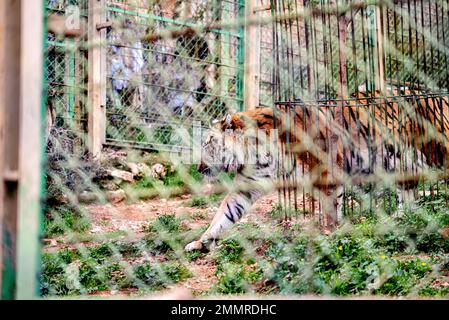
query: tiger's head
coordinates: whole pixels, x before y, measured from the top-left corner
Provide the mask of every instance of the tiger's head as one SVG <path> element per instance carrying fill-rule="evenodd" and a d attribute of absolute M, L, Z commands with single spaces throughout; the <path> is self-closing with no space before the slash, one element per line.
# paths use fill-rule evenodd
<path fill-rule="evenodd" d="M 277 136 L 276 131 L 272 131 L 273 127 L 272 118 L 272 108 L 260 109 L 242 112 L 231 115 L 227 115 L 222 121 L 216 121 L 210 129 L 205 134 L 202 146 L 201 162 L 199 167 L 199 171 L 206 175 L 213 176 L 217 174 L 221 171 L 238 173 L 244 170 L 255 170 L 267 168 L 273 164 L 276 145 L 273 141 L 273 137 Z"/>
<path fill-rule="evenodd" d="M 201 161 L 199 165 L 199 172 L 207 176 L 216 176 L 220 171 L 231 172 L 237 172 L 241 170 L 246 162 L 244 156 L 246 147 L 244 138 L 245 126 L 238 115 L 227 115 L 223 120 L 214 122 L 211 128 L 207 130 L 202 144 L 201 157 Z"/>

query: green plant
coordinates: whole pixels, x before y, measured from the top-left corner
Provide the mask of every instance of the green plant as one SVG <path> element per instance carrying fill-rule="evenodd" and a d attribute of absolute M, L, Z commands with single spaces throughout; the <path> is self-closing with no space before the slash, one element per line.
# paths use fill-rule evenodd
<path fill-rule="evenodd" d="M 404 230 L 406 236 L 412 240 L 416 246 L 417 250 L 428 253 L 435 252 L 433 253 L 441 252 L 445 253 L 449 252 L 449 239 L 444 237 L 439 233 L 439 229 L 447 226 L 449 221 L 449 213 L 445 212 L 435 212 L 423 207 L 419 207 L 418 209 L 412 212 L 407 212 L 399 221 L 400 228 Z"/>
<path fill-rule="evenodd" d="M 44 253 L 42 257 L 42 271 L 40 285 L 41 294 L 44 296 L 49 295 L 67 295 L 73 292 L 67 285 L 66 282 L 65 270 L 67 263 L 63 261 L 57 253 Z"/>
<path fill-rule="evenodd" d="M 64 206 L 61 207 L 53 208 L 48 211 L 45 216 L 44 225 L 44 232 L 46 237 L 50 237 L 64 234 L 68 231 L 81 233 L 86 231 L 91 227 L 90 221 L 85 214 L 84 214 L 77 209 Z"/>
<path fill-rule="evenodd" d="M 198 250 L 193 251 L 187 252 L 186 253 L 186 257 L 188 261 L 194 261 L 205 256 L 205 254 Z"/>
<path fill-rule="evenodd" d="M 153 178 L 153 177 L 145 175 L 136 182 L 135 187 L 135 188 L 140 189 L 149 189 L 157 187 L 163 184 L 164 183 L 160 181 Z"/>
<path fill-rule="evenodd" d="M 439 297 L 444 297 L 448 295 L 449 295 L 449 286 L 444 286 L 444 287 L 433 285 L 428 284 L 419 290 L 419 296 Z"/>
<path fill-rule="evenodd" d="M 79 281 L 83 289 L 88 293 L 92 293 L 98 291 L 103 291 L 109 289 L 108 280 L 108 263 L 98 263 L 96 259 L 92 258 L 85 259 L 87 260 L 82 260 L 79 269 Z"/>
<path fill-rule="evenodd" d="M 270 212 L 271 217 L 277 220 L 281 220 L 286 217 L 292 217 L 302 215 L 309 215 L 309 213 L 306 209 L 306 212 L 299 208 L 295 210 L 295 208 L 284 208 L 282 205 L 278 204 L 274 204 Z"/>
<path fill-rule="evenodd" d="M 125 257 L 137 257 L 141 255 L 141 251 L 142 251 L 145 245 L 144 241 L 139 241 L 137 242 L 114 242 L 113 245 L 117 248 L 118 252 L 124 256 Z"/>
<path fill-rule="evenodd" d="M 166 263 L 162 265 L 162 270 L 165 274 L 165 276 L 175 283 L 183 280 L 188 278 L 192 275 L 188 269 L 183 264 L 177 263 Z"/>
<path fill-rule="evenodd" d="M 93 259 L 98 262 L 104 261 L 105 259 L 110 257 L 113 255 L 113 251 L 111 247 L 108 243 L 104 243 L 100 245 L 88 248 L 88 254 L 91 259 Z"/>
<path fill-rule="evenodd" d="M 236 264 L 229 263 L 225 263 L 222 268 L 222 271 L 218 275 L 218 280 L 215 286 L 215 290 L 220 293 L 227 294 L 241 294 L 247 292 L 248 288 L 245 280 L 245 276 L 244 267 L 240 265 Z"/>
<path fill-rule="evenodd" d="M 191 207 L 198 207 L 202 208 L 207 207 L 212 204 L 215 204 L 222 200 L 224 196 L 223 194 L 212 194 L 214 195 L 202 196 L 195 196 L 190 200 L 189 205 Z"/>
<path fill-rule="evenodd" d="M 203 176 L 198 170 L 197 166 L 193 165 L 186 168 L 180 167 L 175 171 L 171 172 L 170 170 L 164 178 L 164 185 L 172 187 L 181 187 L 187 184 L 194 182 L 199 182 L 203 180 Z M 185 173 L 181 175 L 181 171 Z"/>
<path fill-rule="evenodd" d="M 390 295 L 406 295 L 410 293 L 412 289 L 417 283 L 420 279 L 424 277 L 427 273 L 431 271 L 431 267 L 428 262 L 423 261 L 419 259 L 415 259 L 411 260 L 406 260 L 402 261 L 400 260 L 396 262 L 396 265 L 392 273 L 386 282 L 385 281 L 378 290 L 379 293 Z"/>
<path fill-rule="evenodd" d="M 158 289 L 163 287 L 167 284 L 174 283 L 181 281 L 191 276 L 191 274 L 185 266 L 181 264 L 177 263 L 166 263 L 160 265 L 160 268 L 156 268 L 156 267 L 149 264 L 142 264 L 134 267 L 134 273 L 137 278 L 142 281 L 148 286 L 152 289 Z"/>
<path fill-rule="evenodd" d="M 216 261 L 220 264 L 230 262 L 234 263 L 241 262 L 242 256 L 243 258 L 244 248 L 240 244 L 238 240 L 234 238 L 228 238 L 221 241 L 219 250 L 216 252 L 215 257 Z"/>
<path fill-rule="evenodd" d="M 178 233 L 180 230 L 180 220 L 173 214 L 164 214 L 159 216 L 156 220 L 150 227 L 150 231 L 161 233 L 161 232 L 174 233 Z"/>

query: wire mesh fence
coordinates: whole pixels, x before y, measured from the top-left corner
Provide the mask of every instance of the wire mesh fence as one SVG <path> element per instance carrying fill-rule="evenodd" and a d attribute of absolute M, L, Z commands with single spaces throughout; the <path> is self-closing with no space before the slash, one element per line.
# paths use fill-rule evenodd
<path fill-rule="evenodd" d="M 109 20 L 119 24 L 112 27 L 108 34 L 108 101 L 107 105 L 108 121 L 107 140 L 158 146 L 157 148 L 175 146 L 188 147 L 172 127 L 179 126 L 192 126 L 192 121 L 196 120 L 205 125 L 216 119 L 223 117 L 227 112 L 240 110 L 242 105 L 242 83 L 243 79 L 242 42 L 243 35 L 240 31 L 214 30 L 203 34 L 185 35 L 176 38 L 160 39 L 148 43 L 141 40 L 146 33 L 178 27 L 209 24 L 222 20 L 235 19 L 242 15 L 243 4 L 236 1 L 200 1 L 190 4 L 176 1 L 150 4 L 144 1 L 131 4 L 124 2 L 110 1 L 107 5 Z"/>
<path fill-rule="evenodd" d="M 48 16 L 80 17 L 76 36 L 50 31 L 47 38 L 46 64 L 47 120 L 47 150 L 44 248 L 42 253 L 41 292 L 43 296 L 137 296 L 185 287 L 197 297 L 226 294 L 287 295 L 448 296 L 449 221 L 447 182 L 448 129 L 447 64 L 448 1 L 286 1 L 254 1 L 252 10 L 247 10 L 248 1 L 165 1 L 135 0 L 67 1 L 47 0 Z M 257 27 L 256 59 L 248 62 L 245 44 L 248 27 Z M 244 106 L 245 92 L 255 79 L 260 107 Z M 92 143 L 98 136 L 103 152 L 93 152 Z M 248 75 L 248 64 L 256 66 L 256 76 Z"/>
<path fill-rule="evenodd" d="M 46 71 L 47 105 L 48 123 L 47 130 L 53 127 L 65 127 L 79 134 L 87 130 L 86 107 L 86 102 L 84 98 L 87 91 L 86 66 L 86 52 L 81 45 L 83 40 L 66 38 L 57 35 L 53 33 L 49 33 L 47 37 L 46 46 Z M 52 17 L 58 16 L 64 18 L 76 14 L 79 19 L 87 17 L 87 1 L 66 1 L 50 0 L 46 3 L 48 15 Z M 47 136 L 50 132 L 46 132 Z"/>

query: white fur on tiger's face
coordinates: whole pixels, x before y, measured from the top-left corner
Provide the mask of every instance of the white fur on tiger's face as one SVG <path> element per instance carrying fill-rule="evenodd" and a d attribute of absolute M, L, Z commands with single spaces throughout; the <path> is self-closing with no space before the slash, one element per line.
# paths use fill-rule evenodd
<path fill-rule="evenodd" d="M 223 156 L 225 148 L 224 147 L 224 133 L 216 127 L 209 129 L 206 133 L 205 138 L 201 150 L 201 162 L 199 166 L 199 172 L 207 176 L 214 176 L 223 170 L 224 161 Z"/>
<path fill-rule="evenodd" d="M 229 117 L 217 124 L 206 132 L 201 152 L 201 162 L 199 166 L 199 171 L 207 176 L 211 177 L 215 176 L 220 172 L 231 172 L 240 173 L 246 168 L 252 167 L 258 163 L 273 161 L 268 155 L 267 148 L 261 148 L 260 139 L 267 134 L 250 130 L 234 129 L 222 129 L 231 121 Z M 264 138 L 263 146 L 266 147 Z"/>

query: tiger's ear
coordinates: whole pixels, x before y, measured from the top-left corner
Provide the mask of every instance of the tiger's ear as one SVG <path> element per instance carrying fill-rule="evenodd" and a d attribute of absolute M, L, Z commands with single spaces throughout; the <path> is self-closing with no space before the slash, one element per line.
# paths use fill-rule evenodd
<path fill-rule="evenodd" d="M 243 129 L 245 126 L 245 124 L 241 116 L 234 114 L 235 115 L 228 114 L 223 121 L 222 124 L 223 127 L 229 129 Z"/>

